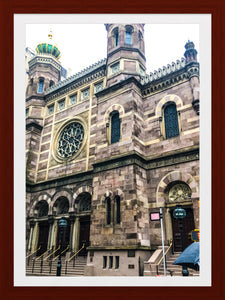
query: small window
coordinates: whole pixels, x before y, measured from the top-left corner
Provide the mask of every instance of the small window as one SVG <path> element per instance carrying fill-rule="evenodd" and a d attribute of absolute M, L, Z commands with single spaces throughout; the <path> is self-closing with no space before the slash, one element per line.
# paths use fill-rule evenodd
<path fill-rule="evenodd" d="M 26 108 L 26 117 L 28 117 L 29 113 L 29 108 Z"/>
<path fill-rule="evenodd" d="M 115 259 L 115 269 L 119 269 L 119 256 L 116 256 Z"/>
<path fill-rule="evenodd" d="M 132 27 L 130 26 L 126 26 L 125 39 L 125 44 L 130 45 L 132 44 Z"/>
<path fill-rule="evenodd" d="M 58 110 L 61 110 L 65 108 L 65 99 L 58 102 Z"/>
<path fill-rule="evenodd" d="M 107 210 L 106 214 L 107 212 L 107 225 L 110 225 L 111 223 L 111 200 L 108 196 L 106 199 L 106 204 Z"/>
<path fill-rule="evenodd" d="M 54 113 L 54 104 L 53 104 L 49 106 L 48 107 L 48 113 L 49 115 Z"/>
<path fill-rule="evenodd" d="M 54 85 L 55 84 L 54 81 L 51 80 L 49 86 L 50 87 Z"/>
<path fill-rule="evenodd" d="M 135 250 L 128 250 L 128 257 L 135 257 Z"/>
<path fill-rule="evenodd" d="M 43 93 L 44 81 L 44 79 L 40 79 L 39 81 L 38 88 L 38 93 Z"/>
<path fill-rule="evenodd" d="M 84 90 L 81 92 L 81 100 L 88 99 L 90 94 L 90 89 L 89 88 Z"/>
<path fill-rule="evenodd" d="M 111 115 L 111 144 L 119 142 L 120 138 L 120 123 L 119 112 L 117 111 L 113 111 Z"/>
<path fill-rule="evenodd" d="M 113 36 L 114 44 L 115 47 L 118 46 L 119 42 L 119 37 L 118 28 L 115 28 L 113 32 Z"/>
<path fill-rule="evenodd" d="M 121 220 L 120 207 L 120 197 L 118 196 L 116 196 L 116 224 L 120 224 Z"/>
<path fill-rule="evenodd" d="M 73 94 L 75 95 L 70 96 L 69 101 L 70 105 L 72 105 L 76 103 L 77 103 L 77 94 Z"/>
<path fill-rule="evenodd" d="M 111 73 L 114 74 L 118 72 L 119 72 L 120 67 L 120 63 L 119 62 L 111 66 Z"/>
<path fill-rule="evenodd" d="M 107 266 L 107 256 L 103 256 L 103 268 L 104 270 Z"/>
<path fill-rule="evenodd" d="M 170 138 L 177 136 L 179 136 L 179 128 L 177 112 L 176 105 L 175 103 L 171 103 L 165 107 L 164 112 L 165 131 L 165 134 L 167 139 Z"/>
<path fill-rule="evenodd" d="M 96 93 L 102 90 L 103 88 L 103 82 L 101 82 L 99 83 L 94 86 L 94 90 L 95 92 Z"/>
<path fill-rule="evenodd" d="M 113 267 L 113 256 L 109 256 L 109 269 L 112 269 Z"/>
<path fill-rule="evenodd" d="M 138 34 L 139 40 L 139 47 L 142 51 L 143 49 L 143 36 L 141 32 L 139 30 L 139 36 Z"/>

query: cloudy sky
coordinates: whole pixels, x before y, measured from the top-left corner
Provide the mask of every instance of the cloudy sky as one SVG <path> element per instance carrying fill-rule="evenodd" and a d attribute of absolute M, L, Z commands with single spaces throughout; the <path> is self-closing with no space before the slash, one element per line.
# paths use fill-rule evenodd
<path fill-rule="evenodd" d="M 26 24 L 26 47 L 29 47 L 34 50 L 39 43 L 48 42 L 48 34 L 52 27 L 53 38 L 52 43 L 57 45 L 61 53 L 60 61 L 65 69 L 71 68 L 73 74 L 106 57 L 107 41 L 107 33 L 104 24 L 71 24 L 58 24 L 54 23 L 50 24 L 42 23 L 37 24 Z M 200 57 L 199 48 L 199 24 L 176 23 L 172 24 L 167 23 L 161 24 L 152 23 L 152 24 L 145 23 L 145 50 L 147 62 L 147 73 L 158 69 L 183 57 L 185 50 L 185 43 L 189 40 L 193 41 Z"/>

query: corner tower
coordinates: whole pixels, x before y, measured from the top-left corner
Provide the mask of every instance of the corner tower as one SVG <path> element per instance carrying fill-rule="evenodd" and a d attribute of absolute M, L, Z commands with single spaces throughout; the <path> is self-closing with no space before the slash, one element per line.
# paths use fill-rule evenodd
<path fill-rule="evenodd" d="M 145 73 L 146 67 L 145 48 L 144 43 L 144 24 L 105 24 L 107 32 L 107 86 L 113 85 L 130 77 L 135 77 L 139 80 L 141 75 L 142 77 Z"/>

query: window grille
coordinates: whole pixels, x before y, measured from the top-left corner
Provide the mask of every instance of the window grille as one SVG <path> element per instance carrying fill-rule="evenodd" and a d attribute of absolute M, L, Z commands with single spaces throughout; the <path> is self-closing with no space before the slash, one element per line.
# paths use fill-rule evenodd
<path fill-rule="evenodd" d="M 177 113 L 176 106 L 174 103 L 170 103 L 164 110 L 164 115 L 165 127 L 166 139 L 177 136 L 179 135 L 179 129 Z"/>

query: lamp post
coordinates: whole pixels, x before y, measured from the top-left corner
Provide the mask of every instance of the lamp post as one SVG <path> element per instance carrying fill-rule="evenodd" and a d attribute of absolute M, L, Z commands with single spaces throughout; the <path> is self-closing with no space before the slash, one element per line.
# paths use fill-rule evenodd
<path fill-rule="evenodd" d="M 59 227 L 59 239 L 60 251 L 62 247 L 62 241 L 64 228 L 68 227 L 67 226 L 67 220 L 65 218 L 61 218 L 58 223 Z M 60 252 L 57 265 L 57 272 L 56 276 L 61 276 L 61 250 Z"/>

